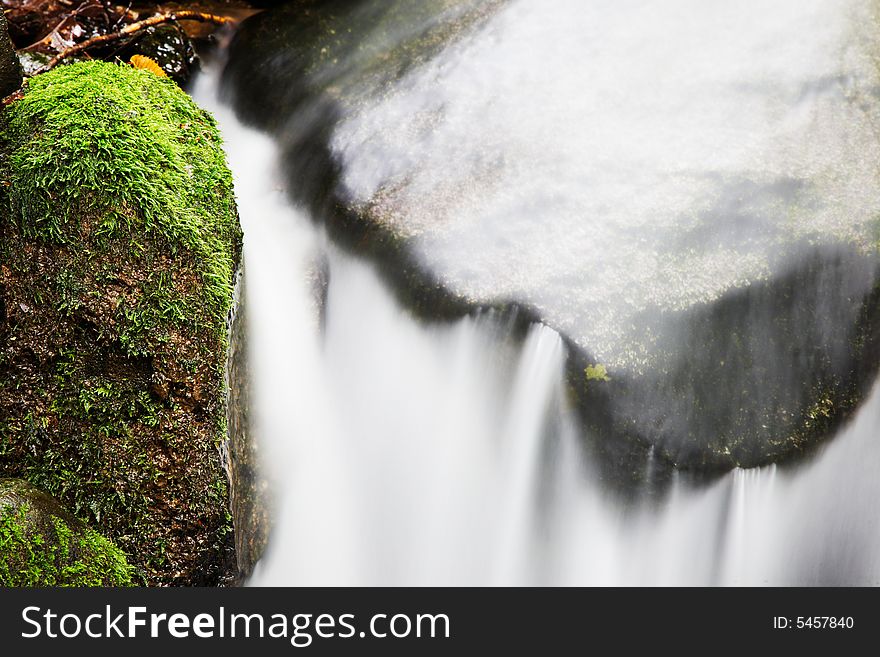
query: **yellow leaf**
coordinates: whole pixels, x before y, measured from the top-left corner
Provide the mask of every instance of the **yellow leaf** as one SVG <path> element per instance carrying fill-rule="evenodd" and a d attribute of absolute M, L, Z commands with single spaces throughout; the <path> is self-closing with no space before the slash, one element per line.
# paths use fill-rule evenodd
<path fill-rule="evenodd" d="M 167 77 L 165 71 L 151 58 L 141 55 L 135 55 L 130 58 L 130 63 L 134 68 L 146 70 L 160 77 Z"/>

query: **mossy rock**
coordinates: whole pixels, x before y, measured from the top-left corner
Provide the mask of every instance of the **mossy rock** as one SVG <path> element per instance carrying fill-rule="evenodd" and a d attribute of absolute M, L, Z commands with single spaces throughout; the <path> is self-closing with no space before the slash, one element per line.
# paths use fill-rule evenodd
<path fill-rule="evenodd" d="M 129 586 L 133 584 L 133 568 L 129 565 L 123 552 L 108 540 L 63 509 L 57 500 L 24 481 L 13 479 L 0 479 L 0 586 L 15 587 L 60 586 Z"/>
<path fill-rule="evenodd" d="M 226 387 L 227 319 L 242 244 L 231 179 L 214 120 L 171 81 L 125 65 L 91 62 L 64 66 L 30 79 L 23 94 L 0 115 L 0 476 L 24 478 L 55 496 L 81 520 L 102 528 L 152 584 L 218 584 L 235 571 L 227 479 L 219 447 L 226 436 Z"/>

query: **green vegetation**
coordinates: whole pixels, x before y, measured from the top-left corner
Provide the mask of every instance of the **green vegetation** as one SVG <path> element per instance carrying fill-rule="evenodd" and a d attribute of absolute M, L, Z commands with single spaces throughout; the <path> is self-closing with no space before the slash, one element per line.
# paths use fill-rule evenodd
<path fill-rule="evenodd" d="M 608 381 L 611 379 L 607 374 L 606 367 L 602 364 L 595 364 L 593 365 L 588 365 L 584 370 L 587 381 Z"/>
<path fill-rule="evenodd" d="M 226 575 L 231 533 L 226 480 L 217 445 L 226 438 L 225 373 L 228 316 L 241 240 L 231 181 L 215 122 L 171 81 L 125 65 L 91 62 L 64 66 L 29 80 L 24 95 L 0 112 L 0 272 L 0 338 L 8 346 L 0 355 L 0 477 L 22 477 L 59 499 L 79 519 L 100 528 L 146 576 L 150 584 L 213 584 Z"/>
<path fill-rule="evenodd" d="M 0 496 L 6 496 L 0 502 L 0 586 L 34 587 L 41 586 L 129 586 L 133 584 L 134 569 L 129 565 L 124 554 L 104 537 L 63 513 L 51 499 L 24 483 L 4 479 L 0 484 Z"/>
<path fill-rule="evenodd" d="M 132 569 L 127 562 L 123 553 L 106 539 L 92 530 L 77 535 L 61 518 L 53 517 L 52 536 L 47 539 L 41 534 L 33 534 L 28 529 L 26 504 L 15 510 L 8 506 L 0 509 L 0 586 L 16 587 L 63 586 L 132 586 Z"/>
<path fill-rule="evenodd" d="M 166 238 L 173 256 L 183 246 L 202 262 L 206 296 L 215 311 L 224 318 L 231 294 L 234 255 L 227 246 L 237 238 L 238 227 L 232 192 L 232 183 L 214 121 L 171 81 L 131 67 L 98 62 L 64 66 L 29 80 L 26 95 L 8 109 L 2 137 L 9 145 L 6 184 L 10 185 L 8 201 L 12 219 L 18 221 L 25 236 L 72 242 L 87 218 L 97 238 L 110 238 L 132 234 L 132 228 L 145 235 L 158 234 Z M 133 235 L 130 247 L 144 249 Z"/>

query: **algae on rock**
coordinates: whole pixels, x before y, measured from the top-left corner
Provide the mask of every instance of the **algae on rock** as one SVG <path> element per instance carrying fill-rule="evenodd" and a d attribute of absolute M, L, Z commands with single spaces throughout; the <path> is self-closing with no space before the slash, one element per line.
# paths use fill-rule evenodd
<path fill-rule="evenodd" d="M 23 95 L 0 114 L 0 456 L 0 476 L 22 477 L 57 497 L 80 519 L 97 525 L 126 552 L 151 584 L 215 584 L 227 581 L 235 569 L 227 483 L 218 446 L 226 437 L 225 367 L 227 344 L 227 320 L 242 243 L 230 175 L 214 121 L 171 81 L 127 66 L 92 61 L 65 66 L 30 79 Z"/>

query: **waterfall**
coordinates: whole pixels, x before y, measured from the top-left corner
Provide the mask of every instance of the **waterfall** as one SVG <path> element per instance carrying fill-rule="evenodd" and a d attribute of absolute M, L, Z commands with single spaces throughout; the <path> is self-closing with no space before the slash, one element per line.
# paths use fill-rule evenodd
<path fill-rule="evenodd" d="M 564 386 L 565 347 L 556 332 L 536 323 L 521 340 L 505 317 L 486 312 L 447 323 L 422 323 L 401 306 L 371 266 L 336 248 L 303 210 L 288 203 L 272 140 L 238 123 L 232 111 L 216 99 L 216 76 L 209 72 L 199 80 L 193 96 L 218 116 L 233 171 L 244 232 L 255 427 L 276 492 L 275 523 L 265 555 L 250 583 L 254 585 L 584 584 L 603 585 L 880 584 L 880 517 L 871 511 L 880 493 L 880 448 L 875 435 L 880 422 L 880 390 L 875 389 L 852 420 L 814 456 L 798 466 L 733 471 L 706 486 L 676 480 L 660 501 L 624 502 L 603 486 L 586 453 Z M 328 282 L 322 322 L 309 276 L 325 258 Z"/>

